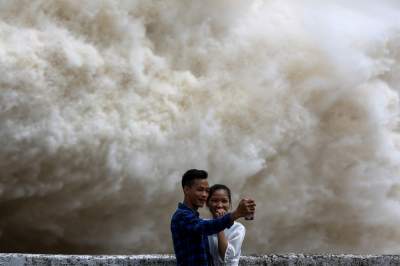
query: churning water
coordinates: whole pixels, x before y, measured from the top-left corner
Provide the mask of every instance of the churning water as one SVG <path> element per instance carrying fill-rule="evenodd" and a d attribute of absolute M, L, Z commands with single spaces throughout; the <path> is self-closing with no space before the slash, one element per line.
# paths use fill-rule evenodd
<path fill-rule="evenodd" d="M 235 206 L 239 196 L 252 195 L 258 203 L 256 219 L 246 223 L 247 235 L 243 248 L 244 253 L 295 252 L 400 253 L 400 133 L 399 114 L 400 71 L 400 2 L 396 0 L 367 1 L 259 0 L 179 0 L 97 1 L 0 0 L 0 250 L 7 251 L 84 253 L 147 253 L 172 252 L 169 227 L 170 216 L 182 198 L 180 177 L 188 168 L 198 168 L 210 171 L 209 183 L 226 183 L 235 193 Z"/>

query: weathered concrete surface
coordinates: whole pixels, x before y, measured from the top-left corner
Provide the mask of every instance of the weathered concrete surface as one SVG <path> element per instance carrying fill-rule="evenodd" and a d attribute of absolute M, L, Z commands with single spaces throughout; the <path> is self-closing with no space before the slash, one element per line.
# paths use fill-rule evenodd
<path fill-rule="evenodd" d="M 175 265 L 175 260 L 174 256 L 168 255 L 143 255 L 121 256 L 99 256 L 77 255 L 51 255 L 29 254 L 0 254 L 0 265 L 22 266 L 23 265 L 37 265 L 60 266 L 71 265 L 92 266 L 97 265 L 110 266 L 125 265 L 123 266 L 144 265 L 150 266 L 161 265 Z M 400 265 L 400 255 L 368 255 L 364 256 L 358 255 L 313 255 L 290 254 L 286 255 L 245 256 L 241 256 L 240 265 L 293 265 L 366 265 Z"/>

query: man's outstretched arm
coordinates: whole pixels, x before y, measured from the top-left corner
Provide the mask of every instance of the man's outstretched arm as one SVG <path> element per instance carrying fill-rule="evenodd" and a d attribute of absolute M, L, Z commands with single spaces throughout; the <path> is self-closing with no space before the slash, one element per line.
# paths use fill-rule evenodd
<path fill-rule="evenodd" d="M 253 200 L 249 199 L 242 199 L 237 207 L 234 212 L 225 215 L 219 218 L 208 220 L 201 219 L 195 215 L 191 212 L 182 212 L 180 219 L 180 227 L 184 229 L 184 231 L 189 232 L 202 233 L 208 235 L 215 234 L 225 229 L 230 227 L 234 221 L 240 218 L 254 213 L 256 204 Z"/>

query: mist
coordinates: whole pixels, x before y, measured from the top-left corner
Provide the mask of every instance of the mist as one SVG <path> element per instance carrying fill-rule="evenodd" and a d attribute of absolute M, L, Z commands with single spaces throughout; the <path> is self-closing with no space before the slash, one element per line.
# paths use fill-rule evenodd
<path fill-rule="evenodd" d="M 376 1 L 248 0 L 159 1 L 153 0 L 121 1 L 90 1 L 2 0 L 0 7 L 0 250 L 4 252 L 118 254 L 173 252 L 169 226 L 170 217 L 183 197 L 180 184 L 182 173 L 191 168 L 208 170 L 210 184 L 223 183 L 232 189 L 234 207 L 242 196 L 252 196 L 257 202 L 256 219 L 250 222 L 242 221 L 248 231 L 242 249 L 244 254 L 301 252 L 308 253 L 367 253 L 380 254 L 400 252 L 400 154 L 399 94 L 400 86 L 400 2 L 387 0 Z"/>

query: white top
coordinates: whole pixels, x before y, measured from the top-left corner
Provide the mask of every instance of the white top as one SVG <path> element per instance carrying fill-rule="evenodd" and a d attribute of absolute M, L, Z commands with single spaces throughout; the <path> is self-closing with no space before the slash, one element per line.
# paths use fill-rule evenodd
<path fill-rule="evenodd" d="M 236 266 L 239 264 L 239 260 L 241 252 L 241 246 L 245 236 L 245 228 L 242 224 L 238 222 L 234 222 L 234 223 L 229 229 L 225 229 L 224 232 L 226 238 L 228 242 L 228 245 L 225 254 L 225 258 L 221 258 L 218 251 L 218 239 L 217 234 L 212 235 L 208 236 L 210 251 L 214 264 L 215 265 L 223 265 Z"/>

